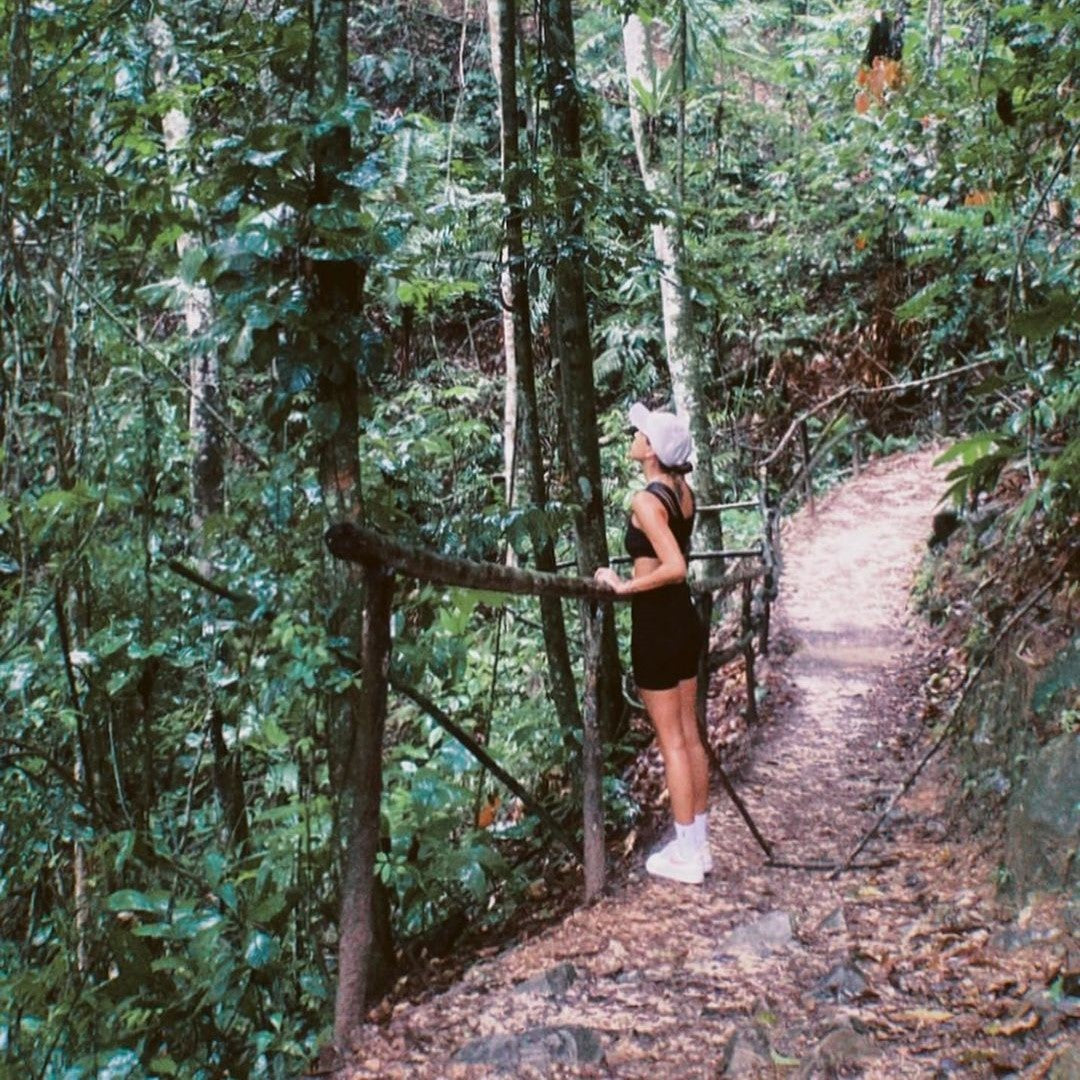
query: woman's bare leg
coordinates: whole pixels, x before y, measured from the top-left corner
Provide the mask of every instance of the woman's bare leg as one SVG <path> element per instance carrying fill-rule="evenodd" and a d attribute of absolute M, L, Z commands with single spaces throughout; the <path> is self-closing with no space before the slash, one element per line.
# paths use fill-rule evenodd
<path fill-rule="evenodd" d="M 674 819 L 678 825 L 692 825 L 695 814 L 694 768 L 686 742 L 682 714 L 681 689 L 677 687 L 666 690 L 640 690 L 641 695 L 650 719 L 654 727 L 664 763 L 666 780 Z"/>
<path fill-rule="evenodd" d="M 697 677 L 678 683 L 680 723 L 692 778 L 692 789 L 693 809 L 695 816 L 706 812 L 708 805 L 709 783 L 709 760 L 707 751 L 701 741 L 696 714 Z"/>

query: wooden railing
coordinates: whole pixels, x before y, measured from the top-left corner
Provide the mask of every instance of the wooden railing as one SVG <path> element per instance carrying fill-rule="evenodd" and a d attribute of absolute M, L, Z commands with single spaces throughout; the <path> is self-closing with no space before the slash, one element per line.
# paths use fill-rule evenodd
<path fill-rule="evenodd" d="M 339 523 L 326 532 L 326 542 L 332 555 L 365 568 L 364 648 L 357 662 L 362 676 L 358 727 L 371 733 L 359 755 L 355 746 L 352 756 L 362 763 L 353 782 L 365 813 L 378 817 L 383 724 L 388 690 L 392 685 L 466 746 L 480 762 L 516 792 L 559 842 L 573 847 L 573 840 L 485 750 L 435 704 L 388 672 L 394 574 L 440 584 L 535 596 L 549 595 L 577 599 L 581 605 L 584 639 L 582 769 L 583 853 L 586 902 L 595 899 L 603 890 L 606 876 L 602 792 L 603 755 L 599 730 L 596 686 L 600 647 L 600 606 L 623 598 L 588 579 L 452 558 L 402 544 L 372 529 Z M 842 441 L 849 438 L 851 467 L 856 474 L 861 470 L 860 424 L 843 422 L 852 401 L 919 388 L 988 366 L 982 362 L 915 382 L 873 388 L 849 388 L 795 417 L 772 451 L 758 462 L 756 499 L 698 508 L 707 514 L 757 507 L 760 531 L 756 545 L 745 549 L 703 552 L 695 559 L 722 563 L 738 559 L 745 565 L 691 584 L 706 626 L 711 626 L 716 602 L 739 591 L 738 634 L 723 648 L 701 659 L 698 711 L 702 726 L 709 661 L 722 664 L 741 654 L 745 660 L 746 712 L 751 723 L 756 717 L 755 658 L 768 652 L 772 602 L 777 597 L 782 561 L 778 516 L 799 495 L 813 511 L 813 476 L 816 466 Z M 354 887 L 360 903 L 369 895 L 375 848 L 365 841 L 361 859 L 346 859 L 360 875 L 343 881 L 339 963 L 339 1009 L 345 1000 L 363 1000 L 355 984 L 364 969 L 365 934 L 351 932 L 365 917 L 349 894 Z M 793 862 L 779 859 L 756 825 L 705 738 L 716 774 L 771 865 L 834 872 L 881 864 L 853 862 L 865 839 L 843 861 Z M 821 417 L 820 427 L 812 446 L 809 423 Z M 346 978 L 354 984 L 350 994 L 341 995 Z"/>
<path fill-rule="evenodd" d="M 335 557 L 385 573 L 397 574 L 437 584 L 532 596 L 549 595 L 581 600 L 584 641 L 582 780 L 583 801 L 585 898 L 589 902 L 602 892 L 606 877 L 603 832 L 602 776 L 603 754 L 597 718 L 596 687 L 599 652 L 599 605 L 626 599 L 589 579 L 477 562 L 434 553 L 395 541 L 374 529 L 341 523 L 327 531 L 326 544 Z M 767 539 L 761 547 L 744 551 L 707 553 L 703 558 L 720 559 L 755 557 L 761 564 L 728 573 L 719 579 L 691 586 L 706 626 L 711 625 L 714 600 L 741 589 L 740 633 L 734 641 L 712 658 L 721 664 L 741 653 L 746 659 L 748 712 L 755 717 L 756 687 L 754 676 L 755 639 L 759 653 L 767 650 L 768 607 L 772 598 L 766 561 L 761 556 L 768 547 Z M 509 775 L 493 759 L 432 703 L 423 698 L 423 711 L 458 740 L 505 783 Z M 556 838 L 565 844 L 566 834 L 519 785 L 511 785 L 528 809 L 536 813 Z M 384 683 L 383 695 L 394 678 L 378 674 L 387 667 L 385 657 L 375 661 L 375 670 L 364 672 L 363 678 Z M 761 609 L 766 616 L 754 612 L 752 582 L 765 578 Z M 733 788 L 726 785 L 752 830 L 761 837 Z M 703 719 L 706 679 L 699 679 L 699 719 Z M 417 692 L 397 681 L 396 688 L 419 704 Z M 703 676 L 709 657 L 702 655 Z"/>
<path fill-rule="evenodd" d="M 757 463 L 757 498 L 698 507 L 701 514 L 757 509 L 760 535 L 754 546 L 693 554 L 691 560 L 724 563 L 737 559 L 742 566 L 691 584 L 704 624 L 711 627 L 717 602 L 739 591 L 738 635 L 710 656 L 703 655 L 699 691 L 699 720 L 703 720 L 708 664 L 721 665 L 742 654 L 745 664 L 746 713 L 752 723 L 756 718 L 756 658 L 768 653 L 772 604 L 777 596 L 782 559 L 778 518 L 794 499 L 802 498 L 813 512 L 813 471 L 832 450 L 848 439 L 852 471 L 857 475 L 861 466 L 860 439 L 864 425 L 844 422 L 852 401 L 925 387 L 988 366 L 983 362 L 917 381 L 874 388 L 850 387 L 798 415 L 769 453 Z M 602 757 L 596 715 L 597 605 L 622 599 L 607 588 L 577 576 L 525 570 L 494 563 L 480 563 L 438 554 L 400 543 L 373 529 L 339 523 L 327 531 L 326 544 L 336 558 L 433 583 L 533 596 L 550 595 L 576 599 L 582 603 L 585 648 L 583 760 L 585 896 L 590 901 L 602 890 L 605 879 L 602 836 L 601 771 Z M 509 774 L 432 703 L 420 706 L 505 783 Z M 729 784 L 715 755 L 713 764 L 769 861 L 781 865 Z M 545 814 L 545 826 L 565 844 L 567 835 Z M 517 785 L 516 791 L 532 811 L 540 805 Z M 397 681 L 396 689 L 416 699 L 417 692 Z M 809 424 L 815 417 L 821 420 L 812 442 Z"/>

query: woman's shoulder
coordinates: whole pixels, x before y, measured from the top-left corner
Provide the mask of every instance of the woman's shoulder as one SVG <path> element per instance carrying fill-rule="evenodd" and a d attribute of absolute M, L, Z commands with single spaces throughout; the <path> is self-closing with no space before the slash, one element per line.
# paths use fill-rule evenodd
<path fill-rule="evenodd" d="M 660 482 L 655 481 L 635 491 L 631 498 L 631 507 L 636 512 L 643 509 L 651 511 L 656 509 L 658 503 L 667 509 L 673 505 L 674 495 Z"/>
<path fill-rule="evenodd" d="M 696 508 L 696 498 L 691 488 L 684 482 L 679 484 L 678 489 L 660 480 L 655 480 L 650 483 L 635 496 L 635 500 L 640 496 L 651 494 L 663 504 L 669 515 L 674 514 L 683 518 L 690 516 Z M 690 509 L 688 513 L 684 508 L 685 502 L 689 503 Z"/>

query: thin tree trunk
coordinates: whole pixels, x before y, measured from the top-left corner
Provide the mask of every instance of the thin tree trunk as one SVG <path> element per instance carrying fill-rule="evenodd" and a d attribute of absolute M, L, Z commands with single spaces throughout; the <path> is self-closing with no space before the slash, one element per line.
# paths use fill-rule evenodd
<path fill-rule="evenodd" d="M 519 427 L 528 499 L 532 506 L 542 510 L 548 505 L 539 424 L 528 284 L 528 268 L 524 240 L 516 61 L 517 18 L 515 0 L 489 0 L 488 8 L 492 63 L 499 94 L 501 133 L 502 185 L 505 203 L 504 330 L 507 359 L 507 394 L 510 398 L 512 364 L 515 369 L 515 429 Z M 557 597 L 540 597 L 541 618 L 551 682 L 551 697 L 561 724 L 569 738 L 580 729 L 580 716 L 562 606 Z M 537 568 L 553 572 L 556 562 L 553 542 L 549 533 L 539 526 L 530 529 Z M 507 486 L 512 487 L 512 473 L 508 473 Z"/>
<path fill-rule="evenodd" d="M 579 179 L 582 168 L 580 125 L 581 108 L 576 73 L 576 51 L 571 0 L 544 0 L 540 8 L 547 59 L 546 76 L 553 161 L 558 244 L 555 258 L 552 328 L 553 347 L 558 360 L 563 424 L 571 499 L 581 507 L 574 516 L 579 570 L 586 577 L 608 561 L 585 272 L 586 247 L 584 222 L 586 196 Z M 622 713 L 619 658 L 612 611 L 604 609 L 598 688 L 601 730 L 609 737 L 618 735 Z"/>
<path fill-rule="evenodd" d="M 385 719 L 391 583 L 380 573 L 346 568 L 329 622 L 332 634 L 346 638 L 350 652 L 359 652 L 365 659 L 361 688 L 331 701 L 332 740 L 344 749 L 343 766 L 332 770 L 340 783 L 339 824 L 342 842 L 338 985 L 335 1004 L 334 1037 L 339 1047 L 362 1018 L 366 1000 L 387 982 L 393 961 L 386 893 L 374 874 L 374 859 L 380 843 L 380 807 L 383 730 Z M 364 279 L 356 260 L 317 260 L 314 267 L 316 324 L 324 329 L 319 350 L 322 360 L 314 395 L 327 428 L 319 449 L 318 469 L 323 500 L 329 514 L 341 522 L 361 522 L 364 513 L 359 460 L 358 378 L 353 357 L 342 348 L 342 330 L 362 307 Z M 348 0 L 316 0 L 313 6 L 314 102 L 322 116 L 343 105 L 348 91 Z M 315 166 L 312 205 L 333 205 L 340 189 L 339 175 L 352 160 L 349 128 L 343 123 L 316 136 L 312 147 Z"/>
<path fill-rule="evenodd" d="M 191 347 L 189 421 L 192 449 L 192 527 L 197 547 L 202 547 L 205 524 L 210 515 L 220 513 L 224 506 L 224 448 L 211 412 L 220 409 L 220 364 L 216 349 L 198 343 L 213 317 L 210 290 L 204 285 L 190 284 L 184 298 L 183 311 L 186 331 Z M 183 155 L 190 140 L 190 120 L 182 109 L 173 107 L 162 118 L 163 143 L 173 181 L 173 201 L 179 209 L 191 208 L 184 173 Z M 146 33 L 154 54 L 153 74 L 156 88 L 163 93 L 175 88 L 178 81 L 178 68 L 172 32 L 162 17 L 157 16 L 148 23 Z M 177 254 L 182 264 L 186 255 L 198 246 L 198 238 L 185 232 L 176 241 Z"/>
<path fill-rule="evenodd" d="M 220 413 L 220 365 L 217 350 L 201 341 L 212 320 L 212 299 L 207 286 L 189 282 L 183 301 L 183 315 L 189 355 L 189 431 L 191 448 L 191 538 L 203 575 L 211 572 L 209 544 L 205 533 L 208 519 L 224 510 L 224 445 L 213 413 Z M 221 839 L 224 847 L 241 846 L 249 835 L 241 762 L 237 752 L 228 750 L 222 734 L 223 719 L 212 690 L 208 689 L 207 719 L 212 737 L 214 788 L 222 814 Z M 190 141 L 190 120 L 185 110 L 173 106 L 162 117 L 163 142 L 173 186 L 172 200 L 179 210 L 192 210 L 183 160 Z M 161 16 L 156 16 L 147 24 L 146 36 L 153 50 L 153 77 L 156 89 L 163 94 L 174 90 L 179 82 L 179 67 L 172 30 Z M 182 269 L 186 257 L 198 247 L 198 237 L 185 231 L 176 241 L 176 252 Z M 142 683 L 148 689 L 144 697 L 144 732 L 149 729 L 149 700 L 152 695 L 153 673 L 148 664 Z M 144 513 L 152 514 L 152 503 L 148 502 Z"/>
<path fill-rule="evenodd" d="M 503 459 L 505 501 L 508 512 L 520 502 L 516 484 L 518 436 L 518 370 L 514 323 L 513 296 L 509 252 L 504 248 L 500 273 L 500 295 L 502 310 L 504 369 Z M 508 566 L 517 566 L 516 551 L 512 545 L 507 545 L 506 560 Z M 496 82 L 500 78 L 496 71 Z"/>
<path fill-rule="evenodd" d="M 927 9 L 928 39 L 927 43 L 929 68 L 935 73 L 940 69 L 943 53 L 944 0 L 928 0 Z"/>
<path fill-rule="evenodd" d="M 683 171 L 681 141 L 675 184 L 665 168 L 659 140 L 657 118 L 646 117 L 642 109 L 640 91 L 656 91 L 656 69 L 649 29 L 637 14 L 630 13 L 622 26 L 631 124 L 639 168 L 646 191 L 658 201 L 675 209 L 674 221 L 666 213 L 652 225 L 653 252 L 660 274 L 660 297 L 668 368 L 676 412 L 687 418 L 694 440 L 695 485 L 704 503 L 720 501 L 713 470 L 710 439 L 711 429 L 704 406 L 705 367 L 701 341 L 694 332 L 690 302 L 683 276 L 681 216 Z M 702 514 L 698 520 L 698 544 L 709 550 L 723 547 L 719 516 Z M 686 43 L 685 9 L 680 9 L 680 71 L 684 71 Z M 683 107 L 680 102 L 680 125 L 684 124 Z"/>
<path fill-rule="evenodd" d="M 372 973 L 371 964 L 376 939 L 374 861 L 380 845 L 380 814 L 382 771 L 382 743 L 387 707 L 387 693 L 393 577 L 379 566 L 365 567 L 360 690 L 353 693 L 354 738 L 346 764 L 342 794 L 344 804 L 342 816 L 345 854 L 342 870 L 342 892 L 339 925 L 338 975 L 334 1020 L 334 1040 L 339 1048 L 347 1047 L 349 1036 L 362 1019 Z"/>

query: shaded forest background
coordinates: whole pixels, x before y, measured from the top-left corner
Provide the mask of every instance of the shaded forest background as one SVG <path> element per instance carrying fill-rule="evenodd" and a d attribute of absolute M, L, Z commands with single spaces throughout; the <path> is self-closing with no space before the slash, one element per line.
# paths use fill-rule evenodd
<path fill-rule="evenodd" d="M 418 546 L 482 561 L 586 564 L 615 543 L 632 480 L 622 436 L 629 401 L 670 402 L 686 379 L 707 489 L 723 500 L 757 499 L 757 464 L 795 417 L 840 391 L 955 376 L 852 406 L 841 422 L 870 454 L 947 436 L 957 503 L 968 508 L 1005 479 L 1013 492 L 1009 535 L 1029 565 L 1065 550 L 1080 514 L 1077 19 L 1067 3 L 992 4 L 929 0 L 892 13 L 903 60 L 868 58 L 873 12 L 859 4 L 701 2 L 638 11 L 655 47 L 649 79 L 628 82 L 622 7 L 491 8 L 516 27 L 518 163 L 508 178 L 486 10 L 464 5 L 8 1 L 4 5 L 0 222 L 0 684 L 0 1072 L 16 1077 L 293 1076 L 314 1056 L 333 1023 L 339 905 L 356 749 L 361 582 L 328 557 L 322 532 L 345 517 Z M 374 870 L 371 1001 L 434 953 L 505 930 L 557 882 L 575 889 L 576 863 L 415 699 L 395 694 L 386 721 Z M 577 686 L 560 685 L 549 620 L 565 620 L 569 671 L 581 674 L 577 610 L 403 582 L 393 596 L 393 674 L 468 729 L 571 833 L 579 827 Z M 506 376 L 502 256 L 510 225 L 516 211 L 527 302 L 510 333 L 530 332 L 535 401 Z M 627 832 L 640 812 L 625 783 L 636 742 L 616 691 L 609 696 L 606 803 L 610 836 Z M 753 512 L 724 514 L 727 547 L 757 541 Z M 679 286 L 681 346 L 665 331 L 661 279 Z M 821 484 L 851 466 L 849 438 L 820 463 Z M 566 87 L 573 89 L 580 157 L 567 154 Z M 594 426 L 599 459 L 588 477 L 579 441 Z M 678 237 L 670 264 L 654 243 L 658 222 Z"/>

